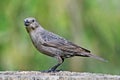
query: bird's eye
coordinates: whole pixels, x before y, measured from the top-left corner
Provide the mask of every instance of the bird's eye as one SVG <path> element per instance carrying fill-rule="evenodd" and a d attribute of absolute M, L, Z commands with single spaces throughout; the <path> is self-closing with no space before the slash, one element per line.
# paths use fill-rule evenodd
<path fill-rule="evenodd" d="M 32 20 L 33 23 L 35 20 Z"/>

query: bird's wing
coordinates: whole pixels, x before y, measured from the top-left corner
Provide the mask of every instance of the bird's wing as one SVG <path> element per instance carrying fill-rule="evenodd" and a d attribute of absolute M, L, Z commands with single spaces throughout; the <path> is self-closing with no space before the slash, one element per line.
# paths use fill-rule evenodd
<path fill-rule="evenodd" d="M 104 61 L 106 62 L 107 61 L 102 58 L 97 56 L 90 53 L 90 51 L 75 44 L 69 41 L 68 41 L 65 39 L 61 37 L 60 36 L 50 32 L 47 33 L 46 31 L 45 33 L 42 37 L 44 38 L 45 42 L 42 44 L 45 46 L 56 48 L 61 50 L 65 52 L 72 53 L 73 53 L 74 56 L 80 56 L 87 57 L 91 57 L 99 60 Z"/>
<path fill-rule="evenodd" d="M 90 51 L 86 49 L 76 45 L 76 44 L 71 43 L 73 42 L 68 41 L 65 39 L 53 33 L 49 32 L 45 32 L 43 36 L 42 34 L 43 40 L 44 38 L 45 42 L 43 45 L 50 47 L 53 47 L 59 49 L 63 51 L 74 53 L 80 53 L 85 52 L 90 53 Z"/>
<path fill-rule="evenodd" d="M 86 52 L 90 53 L 90 51 L 86 49 L 76 45 L 70 42 L 66 43 L 62 43 L 61 45 L 61 42 L 55 41 L 57 42 L 53 41 L 55 42 L 49 42 L 51 41 L 44 43 L 43 45 L 56 48 L 61 50 L 64 51 L 72 53 L 81 53 Z"/>

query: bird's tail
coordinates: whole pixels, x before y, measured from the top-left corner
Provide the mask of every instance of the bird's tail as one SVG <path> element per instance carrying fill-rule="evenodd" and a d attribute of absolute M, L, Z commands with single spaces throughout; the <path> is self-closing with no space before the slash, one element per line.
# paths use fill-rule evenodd
<path fill-rule="evenodd" d="M 90 57 L 104 62 L 108 62 L 108 61 L 96 55 L 89 52 L 83 52 L 81 53 L 77 53 L 76 56 L 77 56 Z"/>
<path fill-rule="evenodd" d="M 89 57 L 94 58 L 101 61 L 105 62 L 109 62 L 108 61 L 98 56 L 91 54 L 90 53 Z"/>

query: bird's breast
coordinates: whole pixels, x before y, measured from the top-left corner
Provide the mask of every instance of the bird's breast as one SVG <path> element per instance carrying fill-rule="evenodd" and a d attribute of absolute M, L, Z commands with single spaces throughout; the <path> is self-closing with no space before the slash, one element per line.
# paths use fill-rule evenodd
<path fill-rule="evenodd" d="M 43 43 L 45 42 L 42 38 L 40 34 L 41 33 L 31 33 L 30 36 L 33 44 L 37 49 L 37 50 L 46 55 L 53 57 L 57 55 L 59 55 L 63 52 L 60 50 L 52 47 L 44 46 Z"/>

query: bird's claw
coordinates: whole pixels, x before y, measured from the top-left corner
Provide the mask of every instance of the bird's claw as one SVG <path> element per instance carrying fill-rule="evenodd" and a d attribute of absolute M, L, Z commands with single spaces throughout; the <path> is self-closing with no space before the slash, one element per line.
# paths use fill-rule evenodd
<path fill-rule="evenodd" d="M 59 70 L 55 70 L 49 69 L 51 70 L 46 70 L 41 72 L 48 73 L 53 72 L 57 72 L 61 71 L 61 69 Z"/>

